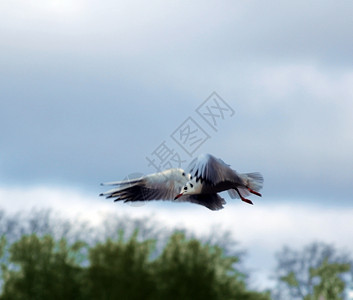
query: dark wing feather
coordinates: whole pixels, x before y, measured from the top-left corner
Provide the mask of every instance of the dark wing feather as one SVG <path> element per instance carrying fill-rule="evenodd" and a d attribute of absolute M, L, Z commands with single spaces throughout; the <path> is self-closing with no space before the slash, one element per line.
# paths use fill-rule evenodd
<path fill-rule="evenodd" d="M 225 163 L 221 160 L 209 154 L 202 154 L 196 158 L 189 164 L 188 171 L 192 177 L 196 177 L 197 179 L 205 182 L 208 184 L 215 185 L 220 182 L 229 181 L 233 182 L 238 179 L 236 173 Z"/>

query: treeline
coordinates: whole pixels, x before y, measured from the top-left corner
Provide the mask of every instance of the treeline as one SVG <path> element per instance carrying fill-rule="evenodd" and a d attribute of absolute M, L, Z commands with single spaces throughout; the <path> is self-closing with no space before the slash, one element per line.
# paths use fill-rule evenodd
<path fill-rule="evenodd" d="M 165 245 L 158 250 L 156 238 L 143 238 L 136 227 L 130 237 L 126 237 L 124 228 L 116 228 L 118 234 L 114 237 L 107 236 L 101 241 L 90 239 L 86 240 L 82 237 L 76 241 L 73 237 L 78 233 L 69 232 L 69 227 L 59 239 L 54 237 L 61 228 L 51 228 L 49 219 L 41 224 L 38 217 L 29 221 L 27 229 L 22 229 L 20 238 L 8 244 L 6 233 L 1 238 L 2 271 L 3 281 L 1 299 L 250 299 L 269 299 L 269 294 L 248 290 L 245 281 L 245 275 L 236 268 L 240 258 L 235 255 L 227 255 L 222 247 L 187 236 L 182 232 L 168 233 Z M 38 232 L 29 234 L 24 232 L 33 229 Z M 15 230 L 12 221 L 7 229 Z"/>
<path fill-rule="evenodd" d="M 247 283 L 248 274 L 242 269 L 240 263 L 242 255 L 228 233 L 213 232 L 208 237 L 195 237 L 183 230 L 169 231 L 150 219 L 135 219 L 107 216 L 102 225 L 96 228 L 85 222 L 63 220 L 54 216 L 50 211 L 38 211 L 28 215 L 6 216 L 5 212 L 0 212 L 0 258 L 1 268 L 0 299 L 175 299 L 259 299 L 344 299 L 347 285 L 352 281 L 348 275 L 351 268 L 350 257 L 338 251 L 332 246 L 320 243 L 313 243 L 301 251 L 285 248 L 277 254 L 278 267 L 273 276 L 277 279 L 277 286 L 271 291 L 256 291 L 251 289 Z"/>
<path fill-rule="evenodd" d="M 109 239 L 92 247 L 88 247 L 84 242 L 78 241 L 70 246 L 64 238 L 56 242 L 51 236 L 39 237 L 35 234 L 24 236 L 18 241 L 11 245 L 9 263 L 2 266 L 4 282 L 1 299 L 270 299 L 267 295 L 261 293 L 249 291 L 246 287 L 244 280 L 244 275 L 235 268 L 237 257 L 225 256 L 221 248 L 205 244 L 195 239 L 187 239 L 183 233 L 174 233 L 160 255 L 153 259 L 150 259 L 155 242 L 153 240 L 137 241 L 137 233 L 125 241 L 122 235 L 116 240 Z"/>

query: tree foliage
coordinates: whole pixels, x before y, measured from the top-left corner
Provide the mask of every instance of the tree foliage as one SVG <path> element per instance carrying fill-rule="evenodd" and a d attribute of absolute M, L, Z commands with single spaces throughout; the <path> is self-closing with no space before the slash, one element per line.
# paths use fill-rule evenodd
<path fill-rule="evenodd" d="M 81 243 L 76 243 L 69 247 L 64 239 L 54 243 L 53 237 L 45 236 L 42 239 L 35 235 L 24 236 L 10 247 L 10 261 L 12 264 L 3 267 L 4 285 L 2 299 L 68 299 L 73 295 L 80 295 L 80 291 L 79 278 L 82 274 L 81 269 L 76 260 L 75 255 L 82 247 Z"/>
<path fill-rule="evenodd" d="M 285 299 L 326 300 L 335 300 L 344 299 L 344 292 L 346 285 L 346 281 L 343 276 L 351 270 L 351 265 L 350 260 L 347 255 L 341 254 L 331 245 L 320 243 L 312 243 L 305 247 L 300 251 L 295 250 L 285 247 L 277 256 L 278 263 L 276 272 L 279 285 L 275 297 L 279 299 Z"/>
<path fill-rule="evenodd" d="M 246 284 L 245 275 L 237 269 L 239 256 L 226 253 L 223 247 L 194 238 L 187 237 L 184 232 L 175 232 L 170 234 L 167 241 L 156 256 L 157 240 L 152 238 L 143 238 L 136 229 L 132 234 L 126 234 L 124 230 L 120 230 L 114 238 L 108 237 L 94 242 L 75 239 L 70 236 L 58 237 L 49 230 L 49 234 L 44 232 L 27 234 L 22 234 L 16 241 L 12 238 L 6 239 L 4 234 L 0 241 L 0 255 L 2 255 L 2 286 L 0 300 L 35 299 L 171 299 L 241 299 L 253 300 L 270 299 L 268 294 L 249 290 Z"/>
<path fill-rule="evenodd" d="M 108 239 L 103 243 L 97 245 L 89 250 L 89 257 L 90 265 L 87 269 L 87 298 L 98 299 L 152 299 L 155 289 L 155 282 L 151 268 L 149 258 L 154 245 L 154 240 L 147 240 L 139 242 L 137 239 L 137 232 L 125 243 L 123 239 L 123 232 L 121 231 L 117 241 Z"/>
<path fill-rule="evenodd" d="M 223 249 L 217 246 L 203 243 L 196 239 L 187 239 L 183 233 L 175 233 L 171 237 L 163 252 L 155 262 L 159 290 L 159 299 L 262 299 L 268 299 L 268 295 L 249 291 L 247 290 L 244 279 L 245 275 L 239 272 L 234 266 L 239 261 L 239 257 L 233 256 L 226 256 Z"/>

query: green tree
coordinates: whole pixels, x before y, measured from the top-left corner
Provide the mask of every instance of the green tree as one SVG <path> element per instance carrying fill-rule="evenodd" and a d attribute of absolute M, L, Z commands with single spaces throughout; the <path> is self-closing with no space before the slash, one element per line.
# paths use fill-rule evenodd
<path fill-rule="evenodd" d="M 154 240 L 147 240 L 140 242 L 137 239 L 137 230 L 129 240 L 125 242 L 123 236 L 122 230 L 117 241 L 109 239 L 104 243 L 98 244 L 89 251 L 89 255 L 90 265 L 87 271 L 88 297 L 92 299 L 150 299 L 155 291 L 155 283 L 152 277 L 152 273 L 149 260 L 151 252 L 154 246 Z"/>
<path fill-rule="evenodd" d="M 278 287 L 273 296 L 279 299 L 294 299 L 317 300 L 321 299 L 330 300 L 343 299 L 343 294 L 346 284 L 343 275 L 351 270 L 350 260 L 347 255 L 339 254 L 337 250 L 331 245 L 320 243 L 312 243 L 305 247 L 300 251 L 295 250 L 285 247 L 281 252 L 277 254 L 277 269 L 276 271 L 278 283 Z"/>
<path fill-rule="evenodd" d="M 315 299 L 323 299 L 336 300 L 343 299 L 343 294 L 345 287 L 345 282 L 340 276 L 341 274 L 349 272 L 351 267 L 350 263 L 338 263 L 330 262 L 327 256 L 319 267 L 310 269 L 310 278 L 316 278 L 320 281 L 314 286 L 314 297 L 307 298 L 308 300 Z"/>
<path fill-rule="evenodd" d="M 198 239 L 187 239 L 183 233 L 175 233 L 171 237 L 163 252 L 155 262 L 156 277 L 158 282 L 158 299 L 269 299 L 268 295 L 254 292 L 247 291 L 244 281 L 245 275 L 237 271 L 235 265 L 240 259 L 234 256 L 225 256 L 221 247 L 203 244 Z"/>
<path fill-rule="evenodd" d="M 77 257 L 71 255 L 78 252 L 84 246 L 78 242 L 69 247 L 64 239 L 61 240 L 56 244 L 51 236 L 46 236 L 40 238 L 35 235 L 29 236 L 24 236 L 10 247 L 10 261 L 15 264 L 3 268 L 3 274 L 5 281 L 2 294 L 1 299 L 81 299 L 80 281 L 82 277 L 82 273 L 81 269 L 77 264 Z"/>
<path fill-rule="evenodd" d="M 220 233 L 216 238 L 209 233 L 208 239 L 187 238 L 185 234 L 179 233 L 170 234 L 151 223 L 141 233 L 140 229 L 146 227 L 146 222 L 137 222 L 131 219 L 128 223 L 106 220 L 111 225 L 106 228 L 94 228 L 66 222 L 53 222 L 49 214 L 42 220 L 34 215 L 20 223 L 17 216 L 8 220 L 0 213 L 0 228 L 4 233 L 0 240 L 0 262 L 2 269 L 0 287 L 1 291 L 0 300 L 35 299 L 152 299 L 224 299 L 255 300 L 269 299 L 268 294 L 251 291 L 247 287 L 244 274 L 238 271 L 239 254 L 233 252 L 230 239 Z M 112 229 L 119 227 L 119 232 Z"/>

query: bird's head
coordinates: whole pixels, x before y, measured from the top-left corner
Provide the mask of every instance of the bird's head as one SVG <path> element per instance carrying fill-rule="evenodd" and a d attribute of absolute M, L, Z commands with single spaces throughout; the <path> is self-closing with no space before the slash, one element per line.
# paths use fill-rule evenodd
<path fill-rule="evenodd" d="M 189 195 L 196 194 L 200 193 L 201 188 L 202 187 L 193 180 L 190 180 L 182 187 L 180 193 L 173 199 L 175 200 L 179 198 L 184 195 Z"/>

